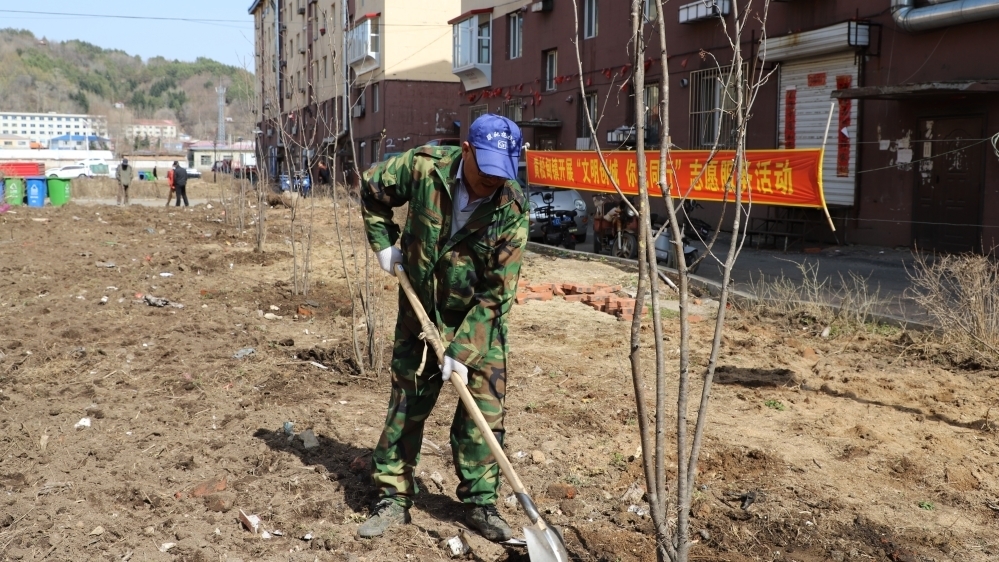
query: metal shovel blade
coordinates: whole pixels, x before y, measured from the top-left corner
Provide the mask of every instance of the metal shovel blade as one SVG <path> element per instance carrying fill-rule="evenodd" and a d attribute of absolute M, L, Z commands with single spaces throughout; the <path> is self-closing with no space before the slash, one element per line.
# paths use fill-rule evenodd
<path fill-rule="evenodd" d="M 543 527 L 539 524 L 534 524 L 523 528 L 527 544 L 529 557 L 531 562 L 569 562 L 569 557 L 560 533 L 553 527 L 547 525 Z"/>

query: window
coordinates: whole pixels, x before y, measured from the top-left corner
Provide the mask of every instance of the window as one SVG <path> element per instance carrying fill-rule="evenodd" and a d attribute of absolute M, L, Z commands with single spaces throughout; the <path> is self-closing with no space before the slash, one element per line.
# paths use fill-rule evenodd
<path fill-rule="evenodd" d="M 596 94 L 588 94 L 583 99 L 583 103 L 579 103 L 579 109 L 577 117 L 577 138 L 590 137 L 589 123 L 586 116 L 588 116 L 594 127 L 595 130 L 598 125 L 598 117 L 597 113 L 598 107 L 598 99 Z"/>
<path fill-rule="evenodd" d="M 509 36 L 509 42 L 508 47 L 509 59 L 516 59 L 522 57 L 523 37 L 523 12 L 516 12 L 508 16 Z"/>
<path fill-rule="evenodd" d="M 328 78 L 328 57 L 324 55 L 323 60 L 323 77 L 324 79 Z"/>
<path fill-rule="evenodd" d="M 657 12 L 657 0 L 644 0 L 643 9 L 643 16 L 647 22 L 654 22 L 656 18 Z"/>
<path fill-rule="evenodd" d="M 478 26 L 478 60 L 480 64 L 490 64 L 490 55 L 491 51 L 490 46 L 490 27 L 491 23 L 488 20 Z"/>
<path fill-rule="evenodd" d="M 736 130 L 733 112 L 736 104 L 737 88 L 735 74 L 731 66 L 720 69 L 711 69 L 692 72 L 690 82 L 691 140 L 694 148 L 711 148 L 717 143 L 719 148 L 734 148 L 736 139 Z"/>
<path fill-rule="evenodd" d="M 475 121 L 479 117 L 483 115 L 488 112 L 488 105 L 480 105 L 478 106 L 472 106 L 469 111 L 469 125 Z"/>
<path fill-rule="evenodd" d="M 355 71 L 362 74 L 378 68 L 380 47 L 379 42 L 379 17 L 370 17 L 362 21 L 348 31 L 347 62 L 352 66 L 360 64 L 361 68 L 355 68 Z"/>
<path fill-rule="evenodd" d="M 658 124 L 660 109 L 659 104 L 660 100 L 659 93 L 659 85 L 648 85 L 644 87 L 643 100 L 645 107 L 646 122 L 650 124 L 654 121 Z"/>
<path fill-rule="evenodd" d="M 519 99 L 515 99 L 507 102 L 505 105 L 505 116 L 516 123 L 523 121 L 523 102 Z"/>
<path fill-rule="evenodd" d="M 371 105 L 373 114 L 379 112 L 380 101 L 379 98 L 380 91 L 379 84 L 376 83 L 371 86 L 372 99 L 372 103 Z"/>
<path fill-rule="evenodd" d="M 557 50 L 553 49 L 543 53 L 544 59 L 544 83 L 546 91 L 554 91 L 556 88 L 556 84 L 555 79 L 557 71 Z"/>
<path fill-rule="evenodd" d="M 489 65 L 491 58 L 491 21 L 488 14 L 479 14 L 453 24 L 452 28 L 453 34 L 453 57 L 452 62 L 453 68 L 460 68 L 475 65 Z"/>
<path fill-rule="evenodd" d="M 583 19 L 584 37 L 585 39 L 596 37 L 597 33 L 597 0 L 584 0 L 583 7 Z"/>
<path fill-rule="evenodd" d="M 211 164 L 211 155 L 204 154 L 206 155 L 200 155 L 200 164 L 204 166 L 212 165 Z"/>

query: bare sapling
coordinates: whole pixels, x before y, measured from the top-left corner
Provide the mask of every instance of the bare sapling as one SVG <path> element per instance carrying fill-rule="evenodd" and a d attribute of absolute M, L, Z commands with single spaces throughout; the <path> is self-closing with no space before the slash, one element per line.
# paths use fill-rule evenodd
<path fill-rule="evenodd" d="M 725 179 L 724 204 L 733 206 L 731 224 L 732 240 L 723 259 L 711 252 L 724 223 L 720 221 L 705 241 L 708 256 L 721 264 L 723 277 L 708 364 L 704 368 L 701 392 L 693 434 L 688 433 L 691 383 L 690 268 L 683 253 L 683 205 L 708 166 L 688 185 L 677 185 L 670 167 L 669 93 L 667 43 L 663 16 L 664 0 L 631 0 L 632 31 L 629 48 L 632 55 L 632 83 L 635 100 L 635 164 L 638 193 L 637 208 L 629 202 L 639 221 L 636 314 L 631 327 L 630 359 L 647 496 L 656 539 L 658 560 L 690 561 L 690 509 L 702 440 L 706 425 L 711 386 L 721 346 L 732 271 L 745 238 L 741 222 L 747 214 L 752 200 L 746 165 L 746 131 L 757 92 L 768 76 L 755 63 L 749 74 L 742 53 L 742 38 L 752 21 L 764 29 L 769 0 L 763 0 L 760 11 L 741 10 L 739 0 L 732 0 L 732 27 L 723 16 L 721 22 L 732 57 L 727 69 L 710 55 L 717 68 L 723 100 L 714 111 L 718 123 L 728 119 L 732 124 L 731 136 L 722 139 L 722 126 L 715 129 L 708 160 L 716 159 L 721 149 L 731 150 L 731 174 Z M 680 346 L 678 372 L 676 432 L 675 439 L 677 458 L 675 466 L 669 467 L 667 459 L 669 409 L 667 402 L 669 395 L 663 340 L 663 319 L 660 308 L 660 271 L 656 260 L 655 239 L 664 234 L 668 227 L 678 279 Z M 646 123 L 647 109 L 643 94 L 645 86 L 646 40 L 644 29 L 644 3 L 656 2 L 654 23 L 658 33 L 661 69 L 658 123 Z M 641 338 L 647 298 L 651 303 L 656 384 L 653 412 L 649 412 L 645 389 L 645 368 L 642 363 L 642 353 L 649 345 Z M 653 180 L 647 177 L 646 130 L 651 124 L 659 127 L 659 176 Z M 654 180 L 667 208 L 668 222 L 658 233 L 652 230 L 649 182 Z M 605 164 L 593 118 L 586 112 L 592 144 L 616 192 L 626 201 L 618 183 Z M 576 23 L 576 53 L 582 96 L 586 97 L 579 43 L 578 15 Z"/>
<path fill-rule="evenodd" d="M 334 226 L 340 258 L 340 264 L 351 303 L 351 343 L 355 363 L 361 376 L 365 376 L 369 369 L 377 373 L 381 368 L 381 343 L 379 337 L 378 299 L 373 274 L 373 258 L 362 233 L 363 225 L 354 223 L 360 216 L 360 199 L 346 179 L 350 177 L 359 178 L 361 173 L 355 157 L 350 159 L 350 168 L 341 170 L 337 159 L 327 162 L 333 182 L 331 191 Z M 328 121 L 334 123 L 332 154 L 341 152 L 353 154 L 355 145 L 352 128 L 347 126 L 345 114 L 349 115 L 364 94 L 367 83 L 360 87 L 359 95 L 354 95 L 355 83 L 347 77 L 342 56 L 343 46 L 333 45 L 333 34 L 329 34 L 322 43 L 332 62 L 333 75 L 339 77 L 334 82 L 333 97 L 342 101 L 338 112 L 335 104 Z M 342 22 L 335 21 L 335 13 L 323 11 L 323 18 L 328 29 L 333 29 Z"/>

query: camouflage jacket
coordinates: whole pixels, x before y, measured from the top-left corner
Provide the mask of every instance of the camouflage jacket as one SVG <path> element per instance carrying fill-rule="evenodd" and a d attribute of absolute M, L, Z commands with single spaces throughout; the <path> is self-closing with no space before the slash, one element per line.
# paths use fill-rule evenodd
<path fill-rule="evenodd" d="M 392 158 L 366 171 L 362 178 L 362 204 L 367 237 L 375 253 L 394 244 L 400 237 L 400 227 L 392 220 L 392 208 L 409 204 L 405 227 L 401 232 L 401 246 L 404 267 L 425 309 L 450 340 L 447 355 L 475 370 L 482 370 L 491 350 L 506 346 L 506 315 L 513 304 L 528 232 L 527 201 L 518 182 L 510 180 L 489 199 L 478 206 L 464 227 L 451 236 L 453 194 L 458 186 L 457 174 L 461 158 L 461 147 L 419 147 Z M 419 324 L 408 307 L 400 303 L 400 321 L 412 321 L 415 329 Z"/>

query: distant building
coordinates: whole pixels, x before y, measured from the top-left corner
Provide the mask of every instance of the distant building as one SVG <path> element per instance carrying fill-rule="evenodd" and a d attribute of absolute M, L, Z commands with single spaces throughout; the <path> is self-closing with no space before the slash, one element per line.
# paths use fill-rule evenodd
<path fill-rule="evenodd" d="M 214 163 L 218 161 L 227 161 L 237 167 L 256 164 L 255 153 L 255 144 L 251 141 L 244 141 L 227 144 L 218 145 L 211 141 L 196 141 L 188 145 L 187 150 L 188 166 L 203 172 L 211 171 Z"/>
<path fill-rule="evenodd" d="M 95 135 L 62 135 L 62 136 L 51 138 L 49 144 L 49 148 L 57 150 L 110 150 L 111 142 L 108 138 L 102 137 Z"/>
<path fill-rule="evenodd" d="M 281 2 L 254 0 L 249 9 L 255 20 L 255 59 L 257 98 L 260 104 L 256 109 L 259 151 L 264 160 L 260 165 L 272 176 L 309 169 L 321 159 L 337 158 L 339 170 L 356 165 L 362 169 L 385 156 L 419 146 L 435 138 L 457 136 L 459 78 L 453 74 L 448 60 L 453 46 L 447 19 L 460 10 L 461 0 L 436 0 L 427 3 L 408 0 L 351 0 L 324 4 L 309 1 Z M 347 139 L 352 128 L 353 146 Z"/>
<path fill-rule="evenodd" d="M 0 112 L 0 135 L 20 135 L 47 147 L 52 138 L 67 135 L 96 135 L 106 137 L 108 133 L 107 126 L 107 118 L 103 116 L 49 112 L 45 113 L 13 112 Z"/>
<path fill-rule="evenodd" d="M 178 137 L 178 129 L 176 123 L 171 120 L 136 120 L 136 121 L 124 127 L 124 134 L 125 138 L 142 138 L 175 139 Z"/>
<path fill-rule="evenodd" d="M 0 149 L 30 149 L 30 144 L 31 142 L 29 138 L 14 135 L 4 134 L 0 134 Z"/>

